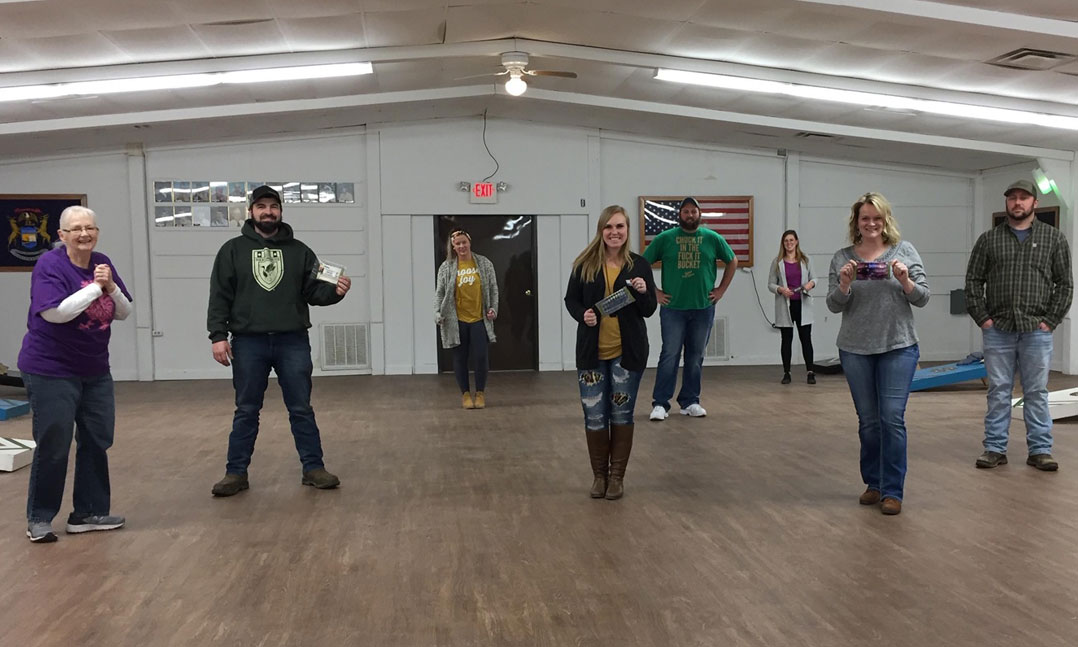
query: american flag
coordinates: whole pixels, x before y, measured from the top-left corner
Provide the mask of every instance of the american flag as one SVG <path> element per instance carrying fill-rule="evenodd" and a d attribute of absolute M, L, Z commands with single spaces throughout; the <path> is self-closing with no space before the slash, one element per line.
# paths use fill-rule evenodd
<path fill-rule="evenodd" d="M 714 196 L 716 197 L 697 197 L 701 210 L 701 225 L 719 233 L 731 247 L 736 256 L 741 267 L 752 267 L 753 196 Z M 641 253 L 655 236 L 668 229 L 678 226 L 678 209 L 683 197 L 642 197 L 640 199 L 642 216 L 644 221 Z"/>

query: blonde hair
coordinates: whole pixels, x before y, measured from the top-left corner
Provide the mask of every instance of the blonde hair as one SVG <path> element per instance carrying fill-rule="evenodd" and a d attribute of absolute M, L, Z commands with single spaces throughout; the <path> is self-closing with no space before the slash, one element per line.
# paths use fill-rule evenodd
<path fill-rule="evenodd" d="M 574 271 L 579 271 L 581 279 L 588 282 L 593 281 L 598 273 L 603 268 L 605 252 L 605 245 L 602 234 L 605 227 L 613 216 L 620 213 L 626 219 L 626 241 L 619 251 L 619 256 L 622 266 L 626 265 L 630 268 L 634 265 L 630 255 L 629 244 L 629 219 L 623 207 L 616 205 L 612 205 L 605 208 L 601 213 L 597 227 L 596 235 L 574 261 L 573 266 Z"/>
<path fill-rule="evenodd" d="M 471 242 L 471 237 L 469 233 L 462 229 L 454 229 L 448 237 L 446 247 L 447 251 L 446 260 L 449 261 L 454 260 L 456 256 L 455 250 L 453 244 L 453 239 L 458 236 L 465 236 Z"/>
<path fill-rule="evenodd" d="M 891 245 L 901 242 L 901 236 L 896 222 L 892 214 L 892 207 L 885 197 L 878 193 L 868 192 L 863 195 L 852 205 L 849 223 L 848 239 L 853 244 L 859 244 L 862 238 L 858 227 L 859 211 L 865 204 L 870 204 L 877 210 L 884 220 L 882 236 L 884 242 Z"/>
<path fill-rule="evenodd" d="M 793 235 L 795 239 L 795 257 L 799 263 L 808 263 L 808 258 L 800 248 L 798 235 L 795 230 L 790 229 L 785 231 L 780 238 L 780 247 L 779 252 L 774 261 L 774 270 L 777 271 L 785 257 L 784 239 L 789 235 Z"/>

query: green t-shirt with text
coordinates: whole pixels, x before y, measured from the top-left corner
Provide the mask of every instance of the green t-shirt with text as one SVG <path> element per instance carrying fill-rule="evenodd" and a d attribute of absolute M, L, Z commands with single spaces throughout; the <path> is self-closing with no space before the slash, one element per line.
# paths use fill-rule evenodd
<path fill-rule="evenodd" d="M 678 226 L 656 235 L 642 255 L 649 263 L 662 262 L 661 275 L 661 290 L 670 296 L 670 302 L 666 307 L 678 310 L 705 309 L 711 305 L 707 294 L 714 288 L 717 273 L 716 261 L 731 262 L 735 256 L 731 248 L 722 236 L 712 230 L 702 227 L 689 234 Z"/>

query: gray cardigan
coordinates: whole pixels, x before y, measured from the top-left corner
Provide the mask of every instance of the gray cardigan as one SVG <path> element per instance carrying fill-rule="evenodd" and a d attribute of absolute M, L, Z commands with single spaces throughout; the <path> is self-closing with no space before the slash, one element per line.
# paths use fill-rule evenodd
<path fill-rule="evenodd" d="M 772 266 L 769 278 L 768 289 L 775 294 L 775 325 L 781 328 L 794 326 L 789 308 L 790 300 L 777 292 L 779 287 L 788 287 L 785 270 L 782 259 L 778 259 Z M 814 324 L 812 307 L 813 297 L 807 293 L 801 293 L 801 326 Z M 801 262 L 801 271 L 802 285 L 816 280 L 810 261 Z"/>
<path fill-rule="evenodd" d="M 457 272 L 457 257 L 443 262 L 438 269 L 434 302 L 434 317 L 439 326 L 442 346 L 447 349 L 460 345 L 455 293 Z M 497 313 L 499 301 L 499 295 L 494 267 L 487 257 L 472 253 L 479 273 L 482 295 L 482 309 L 484 316 L 483 320 L 489 341 L 495 342 L 494 322 L 485 316 L 487 311 L 492 309 Z"/>
<path fill-rule="evenodd" d="M 884 252 L 876 261 L 887 262 L 898 260 L 907 266 L 914 289 L 907 295 L 894 277 L 883 280 L 853 280 L 848 296 L 839 290 L 839 270 L 850 260 L 862 261 L 855 254 L 852 246 L 837 251 L 832 258 L 829 274 L 829 286 L 826 302 L 830 312 L 842 313 L 842 321 L 836 343 L 840 350 L 863 355 L 879 354 L 911 346 L 918 343 L 911 306 L 923 307 L 929 301 L 930 291 L 921 258 L 912 243 L 901 241 Z"/>

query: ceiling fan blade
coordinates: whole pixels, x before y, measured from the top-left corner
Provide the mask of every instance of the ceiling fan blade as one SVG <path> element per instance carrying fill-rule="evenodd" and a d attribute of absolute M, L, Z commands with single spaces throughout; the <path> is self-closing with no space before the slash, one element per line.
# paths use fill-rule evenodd
<path fill-rule="evenodd" d="M 465 80 L 478 78 L 491 77 L 503 76 L 508 74 L 507 70 L 502 72 L 492 73 L 488 73 L 455 78 L 454 80 Z"/>
<path fill-rule="evenodd" d="M 565 71 L 545 70 L 526 70 L 525 73 L 531 76 L 547 76 L 565 78 L 572 78 L 574 79 L 578 77 L 577 73 Z"/>

